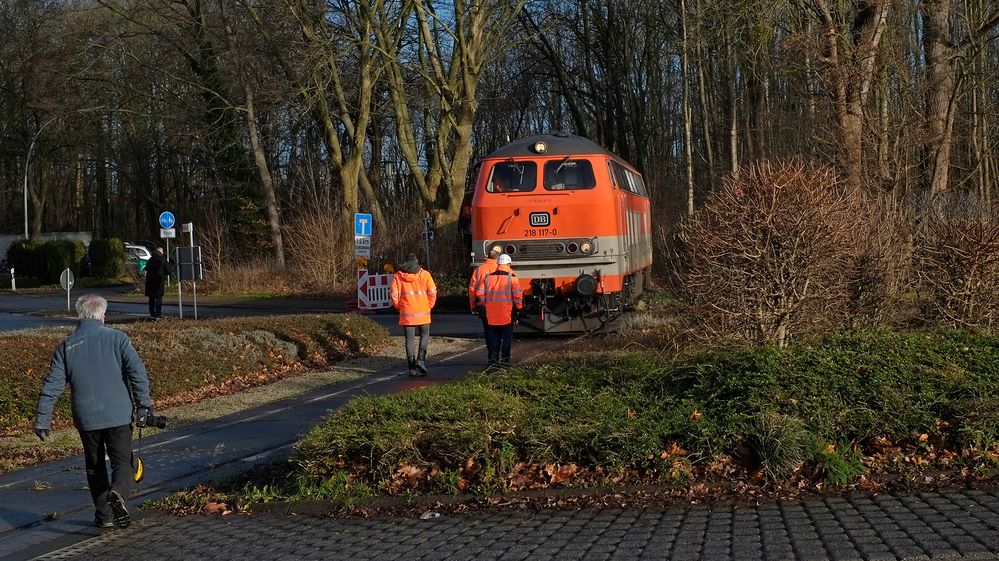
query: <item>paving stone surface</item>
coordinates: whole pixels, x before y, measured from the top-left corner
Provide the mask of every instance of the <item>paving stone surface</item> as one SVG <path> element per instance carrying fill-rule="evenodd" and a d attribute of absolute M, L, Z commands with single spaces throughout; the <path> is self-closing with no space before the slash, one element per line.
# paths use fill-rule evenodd
<path fill-rule="evenodd" d="M 999 560 L 999 492 L 969 491 L 951 493 L 839 498 L 745 506 L 697 506 L 665 509 L 508 512 L 447 515 L 429 519 L 389 517 L 337 519 L 270 515 L 174 518 L 161 515 L 147 517 L 125 530 L 113 530 L 93 539 L 39 558 L 49 560 L 125 560 L 162 561 L 182 559 L 355 559 L 398 560 L 487 559 L 510 560 L 535 559 L 649 559 L 687 561 L 739 560 L 800 561 Z"/>

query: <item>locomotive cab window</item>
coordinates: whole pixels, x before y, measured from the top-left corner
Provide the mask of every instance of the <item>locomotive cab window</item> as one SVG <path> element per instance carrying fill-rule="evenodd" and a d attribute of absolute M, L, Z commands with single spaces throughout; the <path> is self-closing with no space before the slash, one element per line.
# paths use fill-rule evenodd
<path fill-rule="evenodd" d="M 512 192 L 529 192 L 534 190 L 536 185 L 537 167 L 535 162 L 511 162 L 497 162 L 492 168 L 486 190 L 491 193 Z"/>
<path fill-rule="evenodd" d="M 566 159 L 562 160 L 551 160 L 546 162 L 544 168 L 544 185 L 547 190 L 578 190 L 593 189 L 596 183 L 592 166 L 588 160 L 575 160 Z"/>

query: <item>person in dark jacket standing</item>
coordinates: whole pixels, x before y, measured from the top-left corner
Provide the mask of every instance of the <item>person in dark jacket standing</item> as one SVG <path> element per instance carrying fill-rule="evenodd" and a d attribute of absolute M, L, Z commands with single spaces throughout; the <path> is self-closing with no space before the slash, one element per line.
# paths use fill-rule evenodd
<path fill-rule="evenodd" d="M 174 270 L 174 264 L 165 258 L 163 248 L 157 247 L 153 253 L 145 268 L 145 294 L 149 299 L 149 308 L 150 318 L 155 319 L 162 317 L 162 304 L 165 291 L 165 281 Z"/>
<path fill-rule="evenodd" d="M 152 412 L 148 377 L 144 366 L 126 333 L 103 326 L 108 302 L 100 296 L 89 294 L 77 299 L 76 308 L 80 322 L 76 330 L 56 348 L 38 400 L 34 433 L 43 441 L 48 439 L 54 405 L 68 383 L 71 388 L 71 403 L 74 422 L 83 443 L 88 484 L 96 510 L 95 523 L 99 528 L 126 527 L 131 523 L 126 503 L 133 474 L 131 462 L 133 402 L 140 408 L 140 416 L 145 417 Z M 111 459 L 111 479 L 109 483 L 105 456 Z"/>

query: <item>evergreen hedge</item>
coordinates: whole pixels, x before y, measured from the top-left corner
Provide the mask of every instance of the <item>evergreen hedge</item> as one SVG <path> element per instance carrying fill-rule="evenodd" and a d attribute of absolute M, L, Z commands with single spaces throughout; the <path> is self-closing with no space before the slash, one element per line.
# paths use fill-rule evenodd
<path fill-rule="evenodd" d="M 15 270 L 18 276 L 35 278 L 52 283 L 58 282 L 62 271 L 68 268 L 78 275 L 80 262 L 86 250 L 84 244 L 80 241 L 57 240 L 42 242 L 27 240 L 23 240 L 14 244 L 8 251 L 8 261 Z"/>
<path fill-rule="evenodd" d="M 98 278 L 106 278 L 113 279 L 122 276 L 125 272 L 125 247 L 123 242 L 117 238 L 93 240 L 90 245 L 90 253 L 93 271 L 93 275 Z"/>

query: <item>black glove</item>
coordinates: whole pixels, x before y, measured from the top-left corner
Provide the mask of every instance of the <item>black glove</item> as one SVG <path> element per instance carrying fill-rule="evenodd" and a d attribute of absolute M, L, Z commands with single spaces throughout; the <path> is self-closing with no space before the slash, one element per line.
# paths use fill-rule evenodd
<path fill-rule="evenodd" d="M 42 441 L 46 441 L 50 433 L 50 429 L 40 428 L 35 428 L 34 432 L 38 438 Z"/>
<path fill-rule="evenodd" d="M 152 408 L 150 407 L 147 408 L 141 407 L 137 409 L 136 426 L 138 428 L 144 428 L 146 425 L 146 421 L 149 416 L 152 415 Z"/>

